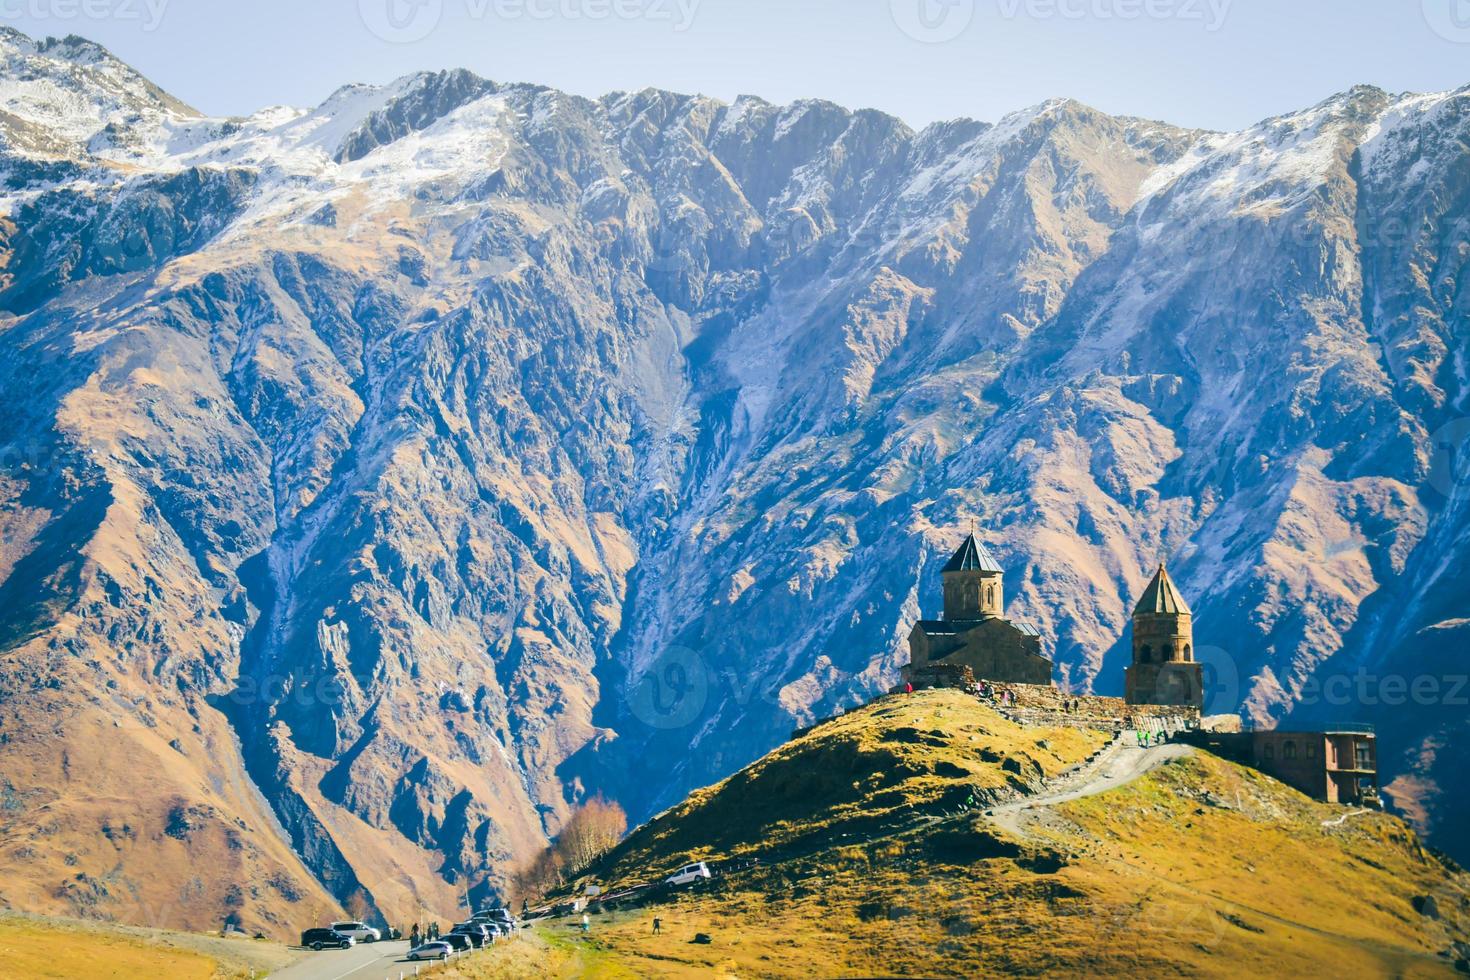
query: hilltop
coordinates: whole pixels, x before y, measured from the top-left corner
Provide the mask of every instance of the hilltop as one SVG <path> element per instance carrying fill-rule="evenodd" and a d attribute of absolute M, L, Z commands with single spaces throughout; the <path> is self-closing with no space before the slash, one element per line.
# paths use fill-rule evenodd
<path fill-rule="evenodd" d="M 1000 818 L 1004 800 L 1022 794 L 1045 798 L 1041 783 L 1113 751 L 1106 736 L 1086 731 L 1021 727 L 957 691 L 892 696 L 818 726 L 717 785 L 702 790 L 632 833 L 595 871 L 611 895 L 633 882 L 654 880 L 690 860 L 760 864 L 638 908 L 613 901 L 595 917 L 590 944 L 563 926 L 543 927 L 553 970 L 596 969 L 603 975 L 674 976 L 711 969 L 763 976 L 1034 974 L 1049 971 L 1176 975 L 1442 975 L 1454 973 L 1453 943 L 1464 940 L 1469 879 L 1453 863 L 1425 848 L 1401 819 L 1381 813 L 1320 804 L 1261 774 L 1178 744 L 1164 747 L 1155 767 L 1117 789 Z M 653 914 L 663 919 L 664 935 L 649 935 Z M 712 935 L 711 945 L 690 944 L 695 931 Z"/>

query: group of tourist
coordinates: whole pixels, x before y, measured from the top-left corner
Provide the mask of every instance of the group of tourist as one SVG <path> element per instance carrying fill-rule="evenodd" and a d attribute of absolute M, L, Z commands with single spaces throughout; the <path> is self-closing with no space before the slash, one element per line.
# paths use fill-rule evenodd
<path fill-rule="evenodd" d="M 998 688 L 989 681 L 983 680 L 968 687 L 969 693 L 988 701 L 996 702 L 1003 707 L 1014 707 L 1018 701 L 1015 692 L 1009 688 Z"/>
<path fill-rule="evenodd" d="M 440 937 L 440 928 L 437 922 L 431 922 L 422 929 L 419 923 L 416 922 L 412 925 L 409 938 L 411 947 L 416 947 L 425 942 L 436 940 Z"/>

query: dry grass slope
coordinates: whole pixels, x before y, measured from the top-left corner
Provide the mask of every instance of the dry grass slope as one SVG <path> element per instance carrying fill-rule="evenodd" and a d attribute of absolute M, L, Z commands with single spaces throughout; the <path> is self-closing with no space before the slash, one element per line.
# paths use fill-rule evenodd
<path fill-rule="evenodd" d="M 55 978 L 107 977 L 113 980 L 225 980 L 261 976 L 296 959 L 301 955 L 275 943 L 63 919 L 0 911 L 0 976 L 37 980 Z"/>
<path fill-rule="evenodd" d="M 1020 786 L 1036 771 L 1054 774 L 1094 752 L 1104 738 L 1070 730 L 1024 729 L 954 692 L 928 692 L 879 702 L 822 726 L 657 818 L 633 834 L 602 866 L 610 885 L 650 879 L 690 859 L 762 856 L 762 865 L 656 907 L 601 910 L 586 940 L 569 920 L 539 927 L 542 942 L 514 951 L 521 959 L 543 956 L 546 976 L 844 976 L 868 974 L 954 976 L 1090 972 L 1107 974 L 1268 975 L 1437 976 L 1454 974 L 1454 959 L 1441 955 L 1467 936 L 1467 876 L 1425 849 L 1400 819 L 1316 803 L 1274 780 L 1203 753 L 1171 763 L 1118 790 L 1031 813 L 1018 837 L 1001 830 L 978 811 L 956 812 L 956 800 Z M 712 934 L 710 946 L 690 943 L 697 931 Z M 663 935 L 650 935 L 655 912 L 663 919 Z M 1421 913 L 1429 896 L 1436 914 Z"/>

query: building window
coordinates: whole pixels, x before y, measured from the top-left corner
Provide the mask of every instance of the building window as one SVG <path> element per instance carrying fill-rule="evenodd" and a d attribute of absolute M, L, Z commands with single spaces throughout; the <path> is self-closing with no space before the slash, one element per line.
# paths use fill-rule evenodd
<path fill-rule="evenodd" d="M 1309 760 L 1315 758 L 1316 754 L 1316 747 L 1315 743 L 1310 742 L 1306 744 L 1306 756 Z"/>
<path fill-rule="evenodd" d="M 1152 658 L 1152 649 L 1150 645 L 1144 644 L 1141 648 L 1141 658 L 1142 662 L 1149 662 Z"/>
<path fill-rule="evenodd" d="M 1268 742 L 1264 747 L 1264 758 L 1270 760 L 1274 759 L 1275 755 L 1274 749 L 1274 745 Z"/>
<path fill-rule="evenodd" d="M 1283 758 L 1290 760 L 1296 758 L 1296 748 L 1295 743 L 1291 741 L 1286 741 L 1283 746 Z"/>
<path fill-rule="evenodd" d="M 1356 743 L 1356 768 L 1364 770 L 1373 768 L 1371 762 L 1369 745 L 1363 742 Z"/>

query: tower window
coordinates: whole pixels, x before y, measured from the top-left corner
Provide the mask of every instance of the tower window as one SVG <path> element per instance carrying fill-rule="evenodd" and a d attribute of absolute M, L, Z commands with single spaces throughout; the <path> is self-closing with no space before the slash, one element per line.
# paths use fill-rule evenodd
<path fill-rule="evenodd" d="M 1172 643 L 1164 644 L 1163 653 L 1164 660 L 1171 660 L 1173 656 L 1174 650 Z"/>
<path fill-rule="evenodd" d="M 995 591 L 993 586 L 987 587 L 986 598 L 987 605 L 993 607 L 995 603 Z"/>
<path fill-rule="evenodd" d="M 1186 644 L 1184 648 L 1184 655 L 1186 660 L 1193 660 L 1192 651 L 1192 644 Z"/>
<path fill-rule="evenodd" d="M 1146 644 L 1141 647 L 1141 662 L 1147 662 L 1151 661 L 1152 655 L 1152 649 L 1150 645 Z"/>

